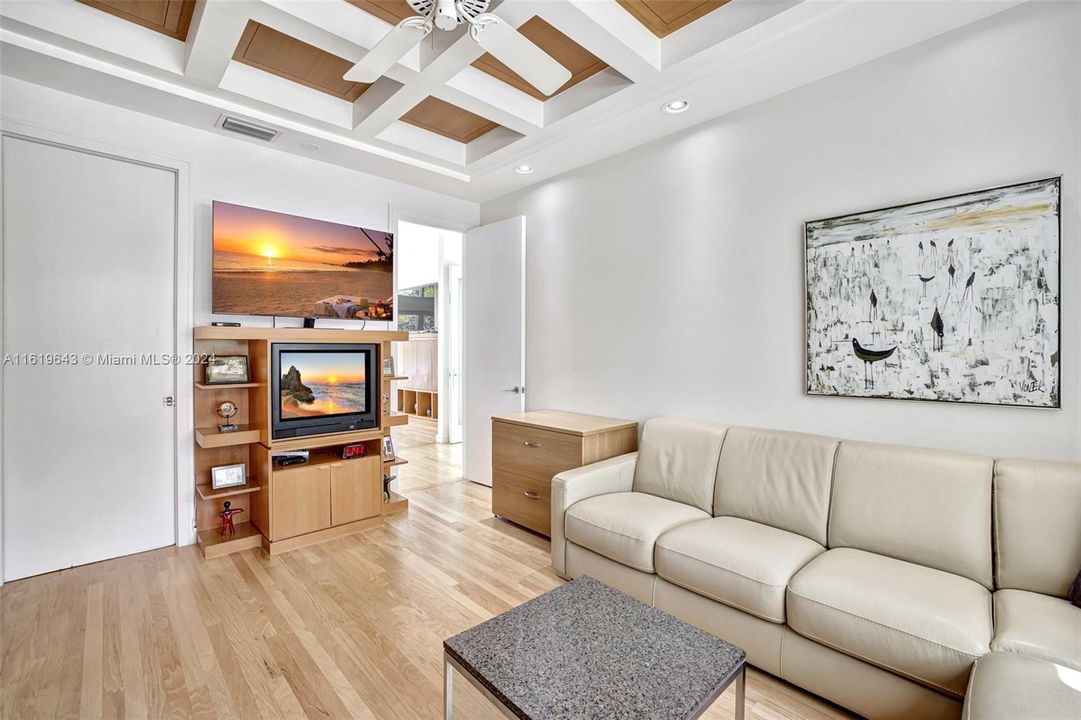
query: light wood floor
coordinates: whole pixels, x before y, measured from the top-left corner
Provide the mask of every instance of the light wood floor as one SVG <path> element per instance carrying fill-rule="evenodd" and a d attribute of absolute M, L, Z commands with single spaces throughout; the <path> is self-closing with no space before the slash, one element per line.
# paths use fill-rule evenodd
<path fill-rule="evenodd" d="M 395 432 L 399 453 L 411 460 L 400 482 L 411 503 L 409 513 L 390 517 L 383 527 L 268 559 L 259 549 L 205 562 L 195 548 L 169 548 L 9 583 L 0 589 L 0 718 L 15 720 L 39 718 L 326 718 L 429 719 L 441 717 L 441 640 L 560 584 L 549 567 L 548 541 L 490 516 L 490 490 L 461 480 L 454 449 L 434 446 L 431 429 L 419 424 Z M 802 691 L 754 670 L 748 681 L 748 717 L 760 720 L 850 717 Z M 455 686 L 458 718 L 492 720 L 501 717 L 463 680 Z M 732 718 L 731 689 L 705 715 L 712 720 Z"/>

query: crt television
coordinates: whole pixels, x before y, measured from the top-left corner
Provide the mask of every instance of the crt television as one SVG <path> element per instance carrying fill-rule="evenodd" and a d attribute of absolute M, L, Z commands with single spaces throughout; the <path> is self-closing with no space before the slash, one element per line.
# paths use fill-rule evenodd
<path fill-rule="evenodd" d="M 272 438 L 277 439 L 300 437 L 375 428 L 379 423 L 377 392 L 380 376 L 377 372 L 377 344 L 293 344 L 273 343 L 271 347 L 272 373 L 271 403 L 272 411 Z"/>

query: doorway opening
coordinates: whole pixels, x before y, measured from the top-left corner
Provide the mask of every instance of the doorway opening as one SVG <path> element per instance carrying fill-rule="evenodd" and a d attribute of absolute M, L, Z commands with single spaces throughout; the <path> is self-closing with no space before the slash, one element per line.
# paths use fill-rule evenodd
<path fill-rule="evenodd" d="M 396 467 L 397 475 L 391 486 L 402 492 L 462 478 L 462 255 L 463 233 L 452 229 L 398 219 L 395 235 L 395 296 L 397 329 L 410 332 L 410 342 L 394 343 L 395 374 L 403 379 L 392 383 L 390 402 L 393 411 L 408 414 L 409 424 L 394 431 L 394 440 L 403 450 L 409 449 L 410 464 Z"/>

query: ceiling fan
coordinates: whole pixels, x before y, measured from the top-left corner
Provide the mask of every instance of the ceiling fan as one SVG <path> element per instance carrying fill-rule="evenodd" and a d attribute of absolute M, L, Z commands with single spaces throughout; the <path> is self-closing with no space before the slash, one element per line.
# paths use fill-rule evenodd
<path fill-rule="evenodd" d="M 571 73 L 551 57 L 499 17 L 486 11 L 491 0 L 406 0 L 418 14 L 403 20 L 343 76 L 346 81 L 372 83 L 383 75 L 409 51 L 436 28 L 449 32 L 463 23 L 468 23 L 470 37 L 482 47 L 543 93 L 550 96 L 570 79 Z"/>

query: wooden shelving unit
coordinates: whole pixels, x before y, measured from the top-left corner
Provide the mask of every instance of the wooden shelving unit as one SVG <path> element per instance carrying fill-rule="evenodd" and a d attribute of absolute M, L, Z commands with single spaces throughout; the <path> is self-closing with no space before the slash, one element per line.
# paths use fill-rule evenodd
<path fill-rule="evenodd" d="M 407 511 L 408 507 L 408 499 L 391 490 L 389 493 L 390 499 L 383 502 L 383 515 Z"/>
<path fill-rule="evenodd" d="M 240 383 L 218 384 L 208 384 L 195 382 L 195 387 L 200 390 L 219 391 L 229 389 L 248 389 L 262 387 L 262 383 Z"/>
<path fill-rule="evenodd" d="M 215 490 L 208 484 L 197 484 L 196 487 L 199 497 L 204 500 L 211 500 L 257 492 L 262 489 L 260 485 L 254 484 L 249 481 L 243 485 Z"/>
<path fill-rule="evenodd" d="M 195 432 L 196 441 L 201 448 L 208 449 L 250 444 L 254 442 L 259 442 L 262 428 L 248 424 L 241 424 L 236 431 L 226 432 L 221 432 L 217 426 L 205 427 L 196 427 Z"/>
<path fill-rule="evenodd" d="M 194 350 L 197 355 L 247 355 L 251 382 L 225 385 L 206 385 L 204 367 L 197 367 L 193 395 L 194 409 L 196 536 L 206 559 L 261 546 L 271 555 L 379 525 L 385 512 L 400 512 L 408 508 L 407 500 L 396 495 L 393 503 L 382 503 L 381 442 L 392 426 L 407 423 L 409 418 L 401 414 L 381 415 L 380 427 L 356 432 L 274 441 L 270 429 L 271 343 L 370 343 L 378 345 L 376 368 L 390 353 L 391 342 L 408 340 L 408 333 L 393 331 L 368 331 L 305 329 L 199 327 L 194 330 Z M 242 486 L 214 491 L 210 486 L 211 467 L 245 463 L 249 480 Z M 308 463 L 278 468 L 271 462 L 274 452 L 307 448 L 311 453 Z M 227 421 L 216 414 L 217 407 L 226 400 L 237 405 L 238 413 L 228 421 L 239 426 L 236 431 L 222 433 L 217 426 Z M 236 531 L 228 536 L 222 536 L 220 515 L 225 501 L 242 512 L 235 517 Z M 342 460 L 341 447 L 357 443 L 367 444 L 367 457 Z M 389 397 L 389 378 L 383 378 L 379 388 Z"/>
<path fill-rule="evenodd" d="M 409 388 L 397 388 L 399 411 L 407 415 L 434 420 L 438 419 L 439 411 L 438 392 L 434 390 L 429 390 Z"/>
<path fill-rule="evenodd" d="M 408 460 L 401 458 L 394 458 L 396 459 L 384 461 L 383 465 L 386 468 L 404 465 L 408 464 Z"/>
<path fill-rule="evenodd" d="M 198 532 L 198 542 L 205 558 L 210 559 L 242 550 L 261 547 L 262 541 L 262 533 L 250 522 L 237 523 L 235 533 L 223 538 L 219 529 L 214 528 Z"/>
<path fill-rule="evenodd" d="M 390 414 L 384 416 L 384 425 L 392 427 L 396 426 L 400 426 L 408 424 L 409 418 L 408 414 L 397 412 L 391 412 Z"/>

